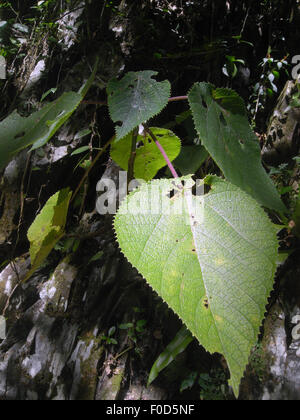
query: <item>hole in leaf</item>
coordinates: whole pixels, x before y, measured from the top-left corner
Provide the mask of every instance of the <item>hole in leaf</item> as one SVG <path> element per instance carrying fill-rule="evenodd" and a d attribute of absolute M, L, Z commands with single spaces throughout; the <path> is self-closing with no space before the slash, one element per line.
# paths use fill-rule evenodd
<path fill-rule="evenodd" d="M 203 304 L 203 305 L 205 309 L 209 309 L 209 302 L 207 296 L 205 299 L 204 297 Z"/>
<path fill-rule="evenodd" d="M 175 190 L 174 189 L 170 191 L 167 195 L 168 198 L 172 199 L 175 195 Z"/>

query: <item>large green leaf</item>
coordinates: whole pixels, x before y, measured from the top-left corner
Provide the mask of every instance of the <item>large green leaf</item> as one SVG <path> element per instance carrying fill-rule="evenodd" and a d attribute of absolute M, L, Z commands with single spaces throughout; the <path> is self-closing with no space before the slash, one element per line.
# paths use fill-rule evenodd
<path fill-rule="evenodd" d="M 166 162 L 160 151 L 148 133 L 144 136 L 140 135 L 137 138 L 137 143 L 139 143 L 139 147 L 137 149 L 134 164 L 134 175 L 136 179 L 142 179 L 148 181 L 154 178 L 157 173 L 162 167 L 166 166 Z M 180 139 L 170 130 L 159 128 L 151 128 L 151 130 L 158 140 L 166 152 L 171 162 L 179 155 L 181 147 Z M 127 171 L 131 152 L 132 134 L 130 134 L 119 141 L 114 141 L 111 148 L 111 158 L 123 169 Z"/>
<path fill-rule="evenodd" d="M 152 77 L 158 74 L 152 71 L 143 71 L 141 72 L 129 72 L 120 80 L 113 79 L 109 83 L 107 88 L 109 109 L 112 120 L 116 123 L 120 122 L 121 126 L 116 126 L 116 141 L 120 140 L 140 125 L 161 112 L 163 108 L 167 105 L 171 90 L 169 81 L 158 82 Z"/>
<path fill-rule="evenodd" d="M 251 129 L 247 118 L 245 106 L 243 101 L 236 92 L 228 89 L 214 89 L 212 85 L 205 83 L 196 83 L 189 93 L 189 100 L 193 115 L 195 125 L 201 139 L 202 143 L 222 170 L 225 176 L 229 181 L 238 186 L 251 195 L 262 205 L 268 208 L 282 212 L 286 210 L 274 185 L 262 166 L 261 159 L 261 153 L 259 143 L 254 133 Z"/>
<path fill-rule="evenodd" d="M 58 192 L 49 199 L 30 227 L 27 236 L 30 243 L 31 270 L 27 275 L 25 280 L 27 280 L 41 265 L 48 256 L 56 244 L 64 234 L 70 199 L 73 193 L 68 188 Z"/>
<path fill-rule="evenodd" d="M 94 80 L 98 64 L 97 60 L 91 76 L 81 88 L 78 93 L 72 92 L 65 93 L 58 99 L 48 104 L 38 111 L 26 118 L 21 116 L 15 111 L 0 123 L 0 170 L 4 168 L 13 157 L 21 150 L 32 145 L 32 151 L 45 145 L 65 122 L 69 119 L 81 102 Z"/>
<path fill-rule="evenodd" d="M 82 97 L 78 93 L 70 92 L 64 94 L 57 100 L 47 105 L 37 112 L 26 118 L 22 117 L 15 111 L 4 120 L 0 125 L 1 140 L 0 141 L 0 170 L 21 150 L 33 144 L 32 150 L 36 149 L 46 144 L 49 140 L 70 116 L 82 100 Z"/>
<path fill-rule="evenodd" d="M 251 349 L 256 342 L 273 285 L 278 245 L 276 234 L 277 227 L 272 224 L 265 213 L 255 200 L 237 187 L 214 176 L 208 176 L 204 182 L 212 188 L 206 196 L 192 195 L 193 180 L 188 176 L 177 180 L 155 180 L 150 183 L 146 183 L 132 193 L 123 201 L 115 218 L 114 225 L 120 248 L 132 265 L 136 267 L 152 287 L 180 317 L 192 333 L 207 350 L 212 353 L 218 352 L 225 356 L 231 373 L 231 384 L 237 396 L 240 382 L 247 364 Z M 179 185 L 180 179 L 186 183 L 183 190 Z"/>

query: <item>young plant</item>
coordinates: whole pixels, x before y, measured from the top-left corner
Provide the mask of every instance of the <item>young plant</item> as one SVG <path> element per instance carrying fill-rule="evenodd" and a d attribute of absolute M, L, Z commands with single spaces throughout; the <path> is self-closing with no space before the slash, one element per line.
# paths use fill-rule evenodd
<path fill-rule="evenodd" d="M 251 131 L 242 99 L 232 90 L 218 89 L 207 83 L 196 83 L 186 97 L 179 97 L 189 101 L 196 128 L 203 145 L 224 173 L 226 180 L 211 175 L 197 182 L 196 186 L 208 190 L 206 194 L 194 195 L 195 182 L 191 175 L 179 177 L 168 155 L 172 140 L 161 145 L 164 135 L 159 128 L 150 128 L 145 122 L 159 113 L 173 98 L 168 100 L 170 89 L 169 82 L 156 82 L 153 78 L 155 72 L 128 73 L 123 79 L 111 81 L 108 86 L 108 103 L 113 121 L 118 123 L 112 153 L 117 163 L 124 167 L 123 156 L 129 156 L 128 166 L 143 176 L 146 181 L 123 200 L 115 217 L 114 226 L 120 248 L 129 261 L 143 276 L 151 286 L 178 315 L 201 344 L 210 352 L 224 354 L 231 374 L 230 382 L 237 397 L 251 350 L 256 343 L 274 281 L 278 243 L 276 232 L 279 228 L 272 224 L 262 206 L 283 214 L 286 210 L 272 182 L 264 170 L 260 160 L 260 149 L 255 134 Z M 162 164 L 149 172 L 145 171 L 147 160 L 137 159 L 143 153 L 138 151 L 139 139 L 136 129 L 143 124 L 143 146 L 153 143 L 159 150 L 175 179 L 156 179 L 149 182 L 150 174 L 153 178 Z"/>

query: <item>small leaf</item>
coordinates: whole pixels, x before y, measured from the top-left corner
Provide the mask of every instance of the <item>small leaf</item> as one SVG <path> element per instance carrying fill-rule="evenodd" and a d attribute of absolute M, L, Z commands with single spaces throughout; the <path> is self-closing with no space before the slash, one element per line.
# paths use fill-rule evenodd
<path fill-rule="evenodd" d="M 177 355 L 183 352 L 187 347 L 194 339 L 191 334 L 185 327 L 182 327 L 175 337 L 172 341 L 160 355 L 155 362 L 152 367 L 148 380 L 148 386 L 156 379 L 160 372 L 164 369 L 175 359 Z"/>
<path fill-rule="evenodd" d="M 125 324 L 121 324 L 119 325 L 119 329 L 124 330 L 126 330 L 134 327 L 134 324 L 132 323 L 127 323 Z"/>
<path fill-rule="evenodd" d="M 137 138 L 137 143 L 140 143 L 140 147 L 137 148 L 134 166 L 134 175 L 136 179 L 142 179 L 148 181 L 154 178 L 158 171 L 167 164 L 158 148 L 149 135 L 141 136 L 140 134 Z M 172 161 L 179 155 L 181 147 L 180 139 L 170 130 L 159 128 L 151 128 L 151 130 L 156 137 L 166 152 L 170 160 Z M 127 171 L 131 152 L 132 133 L 117 142 L 116 139 L 111 146 L 111 158 L 123 169 Z"/>
<path fill-rule="evenodd" d="M 41 102 L 43 102 L 46 98 L 48 96 L 52 93 L 52 94 L 56 93 L 57 89 L 58 88 L 52 88 L 50 89 L 43 94 L 41 98 Z"/>
<path fill-rule="evenodd" d="M 74 156 L 85 152 L 90 150 L 90 146 L 82 146 L 71 153 L 71 156 Z"/>
<path fill-rule="evenodd" d="M 188 389 L 191 389 L 194 385 L 196 381 L 198 374 L 197 372 L 191 372 L 189 376 L 184 380 L 182 382 L 180 388 L 180 392 L 182 392 Z"/>
<path fill-rule="evenodd" d="M 27 234 L 30 245 L 31 269 L 24 281 L 28 280 L 32 275 L 42 264 L 47 257 L 64 234 L 65 227 L 69 205 L 72 193 L 67 188 L 58 192 L 49 199 L 29 229 Z"/>
<path fill-rule="evenodd" d="M 129 72 L 119 81 L 115 79 L 110 81 L 107 88 L 109 109 L 112 120 L 116 123 L 121 122 L 121 126 L 116 126 L 116 141 L 120 140 L 140 125 L 161 112 L 163 108 L 167 105 L 171 90 L 169 81 L 158 82 L 152 78 L 158 73 L 151 71 L 144 71 L 142 72 Z"/>
<path fill-rule="evenodd" d="M 115 333 L 116 331 L 116 327 L 114 326 L 110 328 L 108 332 L 108 337 L 112 337 Z"/>
<path fill-rule="evenodd" d="M 92 263 L 93 262 L 97 261 L 101 259 L 104 253 L 103 251 L 100 251 L 94 255 L 89 261 L 88 264 Z"/>
<path fill-rule="evenodd" d="M 91 132 L 91 130 L 89 129 L 86 129 L 82 130 L 75 135 L 74 140 L 77 140 L 82 138 L 90 134 Z"/>

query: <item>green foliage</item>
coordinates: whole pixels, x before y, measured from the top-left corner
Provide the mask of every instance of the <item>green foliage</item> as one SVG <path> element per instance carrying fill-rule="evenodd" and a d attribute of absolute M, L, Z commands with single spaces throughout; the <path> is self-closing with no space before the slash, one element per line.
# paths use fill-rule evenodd
<path fill-rule="evenodd" d="M 245 106 L 242 100 L 235 92 L 225 89 L 214 89 L 213 86 L 206 83 L 199 83 L 194 85 L 189 94 L 189 101 L 192 110 L 196 128 L 203 144 L 225 175 L 226 179 L 241 188 L 246 192 L 251 195 L 262 205 L 268 208 L 283 212 L 286 210 L 277 192 L 275 187 L 262 166 L 259 142 L 250 127 L 247 119 Z"/>
<path fill-rule="evenodd" d="M 205 148 L 199 145 L 195 145 L 193 146 L 183 146 L 180 154 L 174 161 L 174 166 L 179 169 L 182 175 L 195 174 L 202 165 L 208 157 L 209 155 Z"/>
<path fill-rule="evenodd" d="M 70 199 L 72 194 L 67 188 L 58 192 L 49 199 L 38 216 L 36 218 L 28 231 L 27 237 L 30 243 L 31 271 L 26 275 L 25 281 L 30 278 L 33 273 L 39 268 L 58 242 L 64 235 L 64 231 L 67 217 Z"/>
<path fill-rule="evenodd" d="M 227 55 L 226 58 L 226 62 L 222 70 L 226 77 L 227 76 L 229 78 L 234 78 L 237 76 L 238 72 L 237 63 L 239 63 L 243 65 L 245 65 L 245 61 L 241 59 L 237 59 L 235 56 L 231 56 Z"/>
<path fill-rule="evenodd" d="M 106 335 L 102 335 L 101 337 L 101 341 L 102 341 L 109 345 L 117 345 L 118 343 L 118 341 L 112 337 L 114 336 L 116 331 L 116 327 L 114 326 L 109 329 L 107 337 Z"/>
<path fill-rule="evenodd" d="M 81 95 L 71 92 L 64 94 L 57 100 L 47 105 L 37 112 L 26 118 L 22 117 L 15 111 L 0 123 L 0 130 L 2 134 L 0 142 L 0 169 L 3 169 L 10 160 L 21 150 L 31 145 L 34 150 L 46 144 L 71 115 L 80 103 L 82 99 Z"/>
<path fill-rule="evenodd" d="M 136 142 L 140 145 L 135 152 L 134 169 L 134 175 L 136 179 L 142 179 L 148 181 L 154 178 L 157 173 L 162 167 L 166 166 L 166 163 L 164 159 L 156 145 L 149 135 L 145 134 L 146 135 L 138 135 Z M 160 128 L 151 128 L 151 130 L 165 150 L 170 160 L 172 161 L 180 154 L 181 144 L 180 140 L 172 131 Z M 117 142 L 116 139 L 111 146 L 111 157 L 123 170 L 128 170 L 128 164 L 130 160 L 131 153 L 132 133 Z"/>
<path fill-rule="evenodd" d="M 153 288 L 181 318 L 192 333 L 207 350 L 212 353 L 218 352 L 225 356 L 231 373 L 231 384 L 237 397 L 240 381 L 244 373 L 252 346 L 256 343 L 270 293 L 272 289 L 275 270 L 278 245 L 275 228 L 259 205 L 249 196 L 237 187 L 211 175 L 204 182 L 212 188 L 205 197 L 193 196 L 191 190 L 194 184 L 191 178 L 187 177 L 176 180 L 156 180 L 143 185 L 131 194 L 123 201 L 115 218 L 114 225 L 120 247 L 127 258 L 139 271 Z M 160 193 L 153 196 L 149 207 L 149 197 L 152 188 L 159 188 Z M 171 191 L 175 192 L 174 197 L 170 198 Z M 184 210 L 179 215 L 178 208 Z M 179 186 L 185 181 L 185 187 Z"/>
<path fill-rule="evenodd" d="M 180 387 L 180 392 L 182 392 L 188 389 L 191 389 L 194 385 L 196 381 L 197 377 L 197 372 L 191 372 L 186 379 L 183 380 Z"/>
<path fill-rule="evenodd" d="M 156 379 L 160 372 L 164 369 L 175 359 L 177 355 L 183 352 L 187 347 L 194 339 L 189 330 L 184 327 L 180 329 L 180 330 L 172 341 L 159 356 L 153 365 L 148 379 L 148 386 Z"/>
<path fill-rule="evenodd" d="M 247 108 L 252 117 L 253 121 L 255 125 L 255 120 L 259 111 L 264 109 L 266 105 L 269 98 L 273 98 L 278 92 L 278 83 L 283 76 L 290 78 L 289 69 L 289 65 L 285 58 L 280 60 L 271 57 L 271 50 L 269 47 L 268 56 L 263 59 L 259 66 L 261 70 L 260 77 L 259 81 L 255 84 L 253 90 L 253 94 L 249 97 L 250 101 Z"/>
<path fill-rule="evenodd" d="M 161 112 L 163 108 L 167 105 L 171 89 L 169 81 L 158 82 L 152 78 L 158 73 L 151 71 L 144 71 L 142 72 L 132 72 L 128 73 L 119 81 L 115 79 L 110 81 L 107 88 L 108 98 L 108 103 L 111 117 L 114 123 L 122 122 L 122 125 L 116 127 L 116 141 L 120 140 L 132 131 L 138 126 Z"/>
<path fill-rule="evenodd" d="M 92 75 L 82 87 L 78 93 L 72 92 L 65 93 L 55 101 L 44 106 L 41 110 L 34 113 L 26 118 L 22 117 L 15 111 L 4 120 L 0 124 L 1 139 L 0 140 L 0 170 L 4 168 L 9 162 L 18 152 L 27 147 L 33 145 L 31 150 L 35 150 L 45 145 L 54 135 L 59 129 L 71 116 L 77 108 L 89 89 L 94 79 L 97 70 L 98 62 L 97 59 Z"/>
<path fill-rule="evenodd" d="M 226 400 L 226 380 L 224 372 L 220 370 L 215 370 L 209 374 L 204 373 L 199 376 L 198 383 L 200 387 L 200 399 L 202 400 L 215 401 Z"/>

